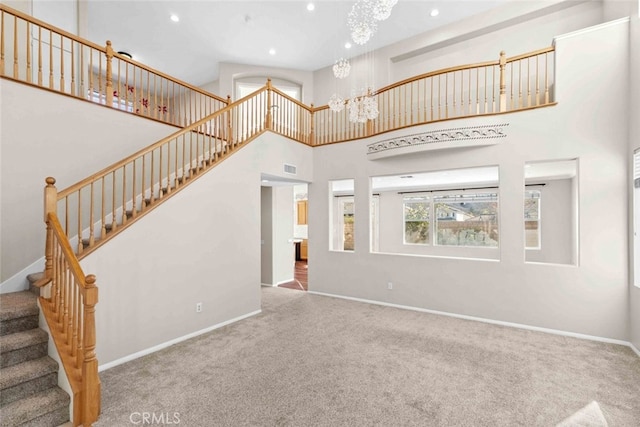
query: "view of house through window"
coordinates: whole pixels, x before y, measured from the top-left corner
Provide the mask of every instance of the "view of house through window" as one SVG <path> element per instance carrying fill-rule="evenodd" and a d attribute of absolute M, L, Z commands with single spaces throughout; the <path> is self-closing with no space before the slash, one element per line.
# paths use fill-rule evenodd
<path fill-rule="evenodd" d="M 372 251 L 378 252 L 432 255 L 484 257 L 494 259 L 499 258 L 499 252 L 486 250 L 499 247 L 498 191 L 499 183 L 497 165 L 472 168 L 415 173 L 390 176 L 371 177 L 371 192 L 375 195 L 377 212 L 372 215 Z M 373 223 L 374 216 L 378 221 Z"/>
<path fill-rule="evenodd" d="M 355 225 L 354 192 L 354 179 L 352 179 L 330 181 L 330 219 L 331 223 L 330 250 L 339 251 L 355 251 L 355 236 L 354 229 Z"/>
<path fill-rule="evenodd" d="M 540 215 L 541 192 L 536 190 L 525 190 L 524 207 L 525 233 L 525 245 L 526 249 L 541 249 L 541 238 Z"/>

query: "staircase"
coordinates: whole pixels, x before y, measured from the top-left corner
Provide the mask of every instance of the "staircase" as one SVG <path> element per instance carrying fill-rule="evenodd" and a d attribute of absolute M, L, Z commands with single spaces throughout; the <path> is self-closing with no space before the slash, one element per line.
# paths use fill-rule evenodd
<path fill-rule="evenodd" d="M 48 426 L 58 426 L 69 422 L 69 410 L 70 396 L 57 386 L 58 380 L 58 363 L 48 356 L 48 334 L 38 327 L 39 319 L 39 309 L 37 303 L 37 295 L 31 291 L 0 294 L 0 427 L 27 426 L 41 427 Z"/>

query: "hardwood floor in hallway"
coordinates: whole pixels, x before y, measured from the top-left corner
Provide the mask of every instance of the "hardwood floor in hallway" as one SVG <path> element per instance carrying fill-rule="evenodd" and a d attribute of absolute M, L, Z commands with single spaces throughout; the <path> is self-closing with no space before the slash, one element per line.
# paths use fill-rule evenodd
<path fill-rule="evenodd" d="M 307 291 L 308 287 L 307 273 L 308 265 L 306 260 L 297 260 L 295 263 L 294 276 L 294 280 L 290 282 L 279 285 L 279 287 Z"/>

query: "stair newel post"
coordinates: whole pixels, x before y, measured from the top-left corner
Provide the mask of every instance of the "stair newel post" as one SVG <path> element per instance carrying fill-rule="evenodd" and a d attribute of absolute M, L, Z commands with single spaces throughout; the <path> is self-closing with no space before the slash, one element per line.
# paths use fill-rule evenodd
<path fill-rule="evenodd" d="M 499 111 L 502 112 L 506 111 L 507 102 L 506 101 L 506 76 L 505 72 L 506 66 L 506 56 L 505 51 L 501 51 L 500 54 L 499 64 L 500 80 L 500 84 Z"/>
<path fill-rule="evenodd" d="M 273 121 L 272 114 L 272 83 L 270 78 L 268 78 L 267 81 L 267 107 L 265 123 L 265 129 L 267 129 L 271 130 L 272 128 L 272 119 Z"/>
<path fill-rule="evenodd" d="M 114 54 L 111 41 L 107 39 L 106 46 L 106 86 L 105 90 L 106 92 L 105 96 L 106 100 L 106 104 L 109 108 L 113 106 L 113 97 L 114 93 L 113 89 L 112 72 L 112 61 Z"/>
<path fill-rule="evenodd" d="M 91 424 L 97 420 L 100 410 L 100 381 L 98 375 L 98 362 L 95 351 L 96 343 L 95 320 L 95 306 L 98 301 L 98 289 L 95 284 L 96 279 L 94 275 L 87 275 L 85 279 L 83 297 L 84 301 L 83 331 L 82 335 L 83 339 L 82 348 L 83 355 L 82 372 L 82 424 L 86 426 Z"/>
<path fill-rule="evenodd" d="M 310 105 L 310 131 L 308 143 L 311 147 L 315 145 L 315 110 L 314 105 L 312 102 Z"/>
<path fill-rule="evenodd" d="M 44 219 L 46 226 L 45 257 L 45 272 L 44 277 L 48 280 L 52 279 L 53 275 L 53 246 L 54 242 L 53 235 L 53 230 L 48 218 L 49 213 L 57 213 L 57 189 L 54 185 L 56 181 L 53 177 L 48 177 L 45 179 L 46 185 L 44 191 Z"/>

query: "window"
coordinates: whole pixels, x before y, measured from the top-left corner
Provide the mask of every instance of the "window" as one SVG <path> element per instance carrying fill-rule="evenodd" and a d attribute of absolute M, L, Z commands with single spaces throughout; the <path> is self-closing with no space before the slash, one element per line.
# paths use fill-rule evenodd
<path fill-rule="evenodd" d="M 478 193 L 472 194 L 461 193 L 434 198 L 436 222 L 437 245 L 450 246 L 498 247 L 498 197 L 496 193 Z"/>
<path fill-rule="evenodd" d="M 532 190 L 530 191 L 525 191 L 524 204 L 525 237 L 525 245 L 526 249 L 541 249 L 541 238 L 540 215 L 541 192 L 536 190 Z"/>
<path fill-rule="evenodd" d="M 336 251 L 354 251 L 355 247 L 355 214 L 354 183 L 353 179 L 330 181 L 330 218 L 331 224 L 330 249 Z"/>
<path fill-rule="evenodd" d="M 404 244 L 415 244 L 430 245 L 430 221 L 431 203 L 429 197 L 405 197 L 403 200 L 404 222 Z"/>

